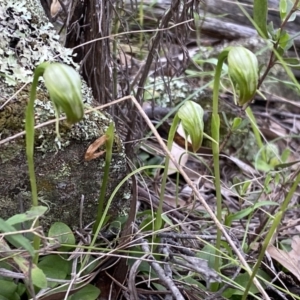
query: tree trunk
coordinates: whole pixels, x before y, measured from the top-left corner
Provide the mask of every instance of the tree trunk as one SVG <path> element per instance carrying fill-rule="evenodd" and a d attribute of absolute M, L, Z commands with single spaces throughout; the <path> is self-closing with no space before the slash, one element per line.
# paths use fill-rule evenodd
<path fill-rule="evenodd" d="M 112 2 L 107 0 L 102 1 L 90 0 L 82 1 L 74 1 L 72 5 L 71 14 L 71 19 L 68 28 L 68 33 L 66 39 L 66 48 L 72 48 L 78 46 L 74 51 L 76 54 L 76 61 L 81 63 L 82 74 L 88 85 L 92 88 L 94 97 L 99 104 L 104 104 L 110 102 L 112 99 L 113 92 L 112 71 L 111 73 L 112 63 L 110 51 L 110 39 L 106 37 L 110 36 L 110 31 L 112 20 L 112 11 L 113 9 Z M 81 46 L 79 45 L 86 43 L 88 44 Z"/>

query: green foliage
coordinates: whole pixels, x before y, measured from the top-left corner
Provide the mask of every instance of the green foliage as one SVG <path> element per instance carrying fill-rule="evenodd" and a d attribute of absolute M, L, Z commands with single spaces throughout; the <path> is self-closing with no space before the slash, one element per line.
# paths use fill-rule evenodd
<path fill-rule="evenodd" d="M 232 284 L 236 287 L 234 288 L 229 288 L 221 295 L 227 299 L 234 299 L 234 296 L 242 296 L 244 293 L 244 288 L 248 283 L 250 278 L 249 277 L 248 273 L 240 273 L 236 278 Z M 261 270 L 259 270 L 257 275 L 264 279 L 265 279 L 267 283 L 270 279 L 270 278 L 267 273 Z M 249 292 L 252 295 L 259 294 L 259 291 L 256 286 L 252 283 Z M 238 300 L 241 297 L 237 297 Z"/>
<path fill-rule="evenodd" d="M 267 24 L 268 6 L 268 0 L 254 0 L 253 7 L 253 19 L 258 28 L 257 27 L 258 32 L 263 38 L 267 38 L 268 36 Z"/>
<path fill-rule="evenodd" d="M 17 248 L 21 248 L 27 251 L 33 258 L 34 254 L 34 250 L 29 240 L 19 233 L 17 231 L 13 226 L 9 224 L 1 218 L 0 219 L 0 232 L 4 233 L 4 236 L 7 241 L 12 245 Z M 5 245 L 3 241 L 0 244 L 0 248 L 4 248 L 9 247 Z"/>
<path fill-rule="evenodd" d="M 72 246 L 75 245 L 75 238 L 73 233 L 69 226 L 61 222 L 56 222 L 51 225 L 51 226 L 48 233 L 48 238 L 52 238 L 60 244 L 66 244 L 59 250 L 66 251 L 73 248 Z"/>
<path fill-rule="evenodd" d="M 22 223 L 27 221 L 31 221 L 42 216 L 47 210 L 47 207 L 43 206 L 36 206 L 32 207 L 26 212 L 22 214 L 17 214 L 6 220 L 6 223 L 13 226 L 14 225 Z"/>
<path fill-rule="evenodd" d="M 225 219 L 225 225 L 230 227 L 231 226 L 233 221 L 237 220 L 241 220 L 250 215 L 254 213 L 255 210 L 261 207 L 266 206 L 278 206 L 278 203 L 270 201 L 264 201 L 256 203 L 250 207 L 243 209 L 235 213 L 228 214 Z"/>
<path fill-rule="evenodd" d="M 105 164 L 104 169 L 104 173 L 102 181 L 101 189 L 99 197 L 98 206 L 98 210 L 96 219 L 95 223 L 93 227 L 93 233 L 95 234 L 98 229 L 98 232 L 100 228 L 98 228 L 101 221 L 102 219 L 102 225 L 104 220 L 103 209 L 106 196 L 106 192 L 107 186 L 109 179 L 109 170 L 112 158 L 112 154 L 114 138 L 114 129 L 115 131 L 114 123 L 111 122 L 105 134 L 106 138 L 105 144 L 106 148 Z"/>
<path fill-rule="evenodd" d="M 58 255 L 48 255 L 44 257 L 43 257 L 39 263 L 38 262 L 38 267 L 42 270 L 47 277 L 52 279 L 54 281 L 49 281 L 47 286 L 50 288 L 53 288 L 59 285 L 59 282 L 55 282 L 55 279 L 59 280 L 63 280 L 67 278 L 67 276 L 71 273 L 72 261 L 65 259 L 62 257 Z"/>
<path fill-rule="evenodd" d="M 204 111 L 200 104 L 188 100 L 182 103 L 174 119 L 169 133 L 167 145 L 170 151 L 180 121 L 187 136 L 191 139 L 193 152 L 197 152 L 201 147 L 205 135 L 212 141 L 214 180 L 217 202 L 217 219 L 230 229 L 235 221 L 251 221 L 252 216 L 258 211 L 280 205 L 276 202 L 258 199 L 247 206 L 241 206 L 240 210 L 233 212 L 228 207 L 224 211 L 221 192 L 222 188 L 219 157 L 221 151 L 220 136 L 219 88 L 222 75 L 231 80 L 233 91 L 238 97 L 236 103 L 245 109 L 259 148 L 255 161 L 256 170 L 266 172 L 264 184 L 258 195 L 271 193 L 273 185 L 286 184 L 287 177 L 283 173 L 275 173 L 280 168 L 289 168 L 291 164 L 287 163 L 290 153 L 288 149 L 280 153 L 275 143 L 265 143 L 262 139 L 254 116 L 249 106 L 261 84 L 259 74 L 263 79 L 275 63 L 280 62 L 286 67 L 299 67 L 299 61 L 294 59 L 282 59 L 282 55 L 291 47 L 295 36 L 291 37 L 283 28 L 286 22 L 294 21 L 296 14 L 295 2 L 290 0 L 280 0 L 279 12 L 283 26 L 275 30 L 272 23 L 267 24 L 268 1 L 254 0 L 254 10 L 253 17 L 258 33 L 264 38 L 272 41 L 274 52 L 266 73 L 260 75 L 256 55 L 243 47 L 226 48 L 217 59 L 195 60 L 198 64 L 209 63 L 216 66 L 213 93 L 213 104 L 211 124 L 211 137 L 204 134 Z M 43 75 L 48 90 L 58 115 L 61 109 L 65 112 L 70 123 L 79 122 L 83 117 L 83 104 L 81 98 L 80 78 L 76 71 L 66 65 L 45 63 L 36 69 L 30 100 L 26 112 L 26 148 L 32 196 L 32 208 L 24 213 L 16 215 L 7 220 L 0 219 L 0 229 L 4 238 L 0 244 L 1 249 L 5 254 L 12 250 L 6 242 L 15 247 L 26 251 L 34 258 L 33 262 L 17 253 L 12 257 L 6 257 L 0 264 L 9 270 L 11 267 L 7 262 L 9 258 L 25 277 L 24 283 L 18 283 L 0 276 L 0 299 L 19 300 L 24 293 L 28 292 L 27 288 L 31 283 L 36 290 L 57 288 L 65 291 L 69 288 L 61 285 L 61 280 L 70 280 L 73 263 L 67 251 L 71 251 L 75 248 L 76 242 L 73 232 L 66 224 L 59 222 L 51 224 L 48 235 L 50 245 L 61 244 L 58 250 L 65 253 L 48 255 L 39 258 L 36 253 L 40 248 L 40 238 L 35 235 L 34 243 L 16 230 L 15 226 L 27 221 L 34 222 L 31 232 L 35 234 L 34 229 L 39 225 L 36 221 L 47 211 L 46 207 L 38 206 L 33 157 L 34 133 L 34 117 L 33 104 L 38 77 Z M 246 267 L 232 280 L 221 273 L 227 268 L 239 264 L 228 242 L 221 240 L 221 232 L 218 228 L 215 246 L 207 243 L 202 249 L 195 249 L 196 257 L 206 260 L 210 269 L 215 269 L 227 281 L 231 282 L 231 286 L 223 292 L 222 296 L 227 299 L 246 299 L 248 294 L 257 299 L 261 296 L 255 278 L 261 283 L 270 281 L 270 277 L 261 269 L 261 264 L 267 248 L 277 228 L 300 181 L 299 173 L 276 214 L 268 219 L 268 232 L 261 246 L 257 260 L 251 266 L 252 270 Z M 138 214 L 140 234 L 148 233 L 153 243 L 152 250 L 156 248 L 156 243 L 161 241 L 156 237 L 157 232 L 169 226 L 180 226 L 162 211 L 164 201 L 170 157 L 166 157 L 164 166 L 146 166 L 135 170 L 121 181 L 110 197 L 105 208 L 106 191 L 110 176 L 109 171 L 112 158 L 115 127 L 112 122 L 106 131 L 105 149 L 106 147 L 104 174 L 99 197 L 97 218 L 93 228 L 93 241 L 86 247 L 87 251 L 83 260 L 78 260 L 75 270 L 87 275 L 98 267 L 98 257 L 89 254 L 94 250 L 98 235 L 107 220 L 107 210 L 118 190 L 129 178 L 143 170 L 158 168 L 164 168 L 161 184 L 159 204 L 157 211 L 146 210 Z M 177 265 L 174 278 L 195 286 L 203 291 L 216 290 L 224 285 L 223 282 L 217 285 L 207 286 L 190 269 L 186 274 Z M 84 286 L 75 286 L 79 289 L 66 299 L 72 300 L 98 299 L 101 291 L 95 286 L 88 284 Z M 235 179 L 233 188 L 242 202 L 251 187 L 251 179 L 244 182 Z M 238 115 L 232 121 L 224 120 L 231 134 L 243 129 L 247 120 Z M 119 235 L 127 217 L 121 217 L 109 225 L 109 230 Z M 158 276 L 146 261 L 142 261 L 138 269 L 144 276 Z M 142 252 L 137 244 L 130 254 L 136 258 L 142 258 Z M 153 286 L 160 291 L 167 290 L 161 284 L 154 282 Z M 190 71 L 188 73 L 194 76 L 202 76 L 202 72 Z M 151 253 L 154 257 L 161 258 L 163 254 Z M 143 10 L 141 5 L 139 14 L 143 17 Z M 131 259 L 129 263 L 131 267 L 136 260 Z M 58 121 L 57 123 L 57 137 L 59 138 Z M 245 241 L 248 232 L 245 228 Z M 115 34 L 120 26 L 115 27 Z M 145 98 L 149 96 L 145 92 Z"/>
<path fill-rule="evenodd" d="M 96 300 L 100 294 L 100 290 L 96 287 L 92 285 L 88 284 L 77 292 L 66 299 L 71 300 Z"/>
<path fill-rule="evenodd" d="M 216 256 L 220 256 L 219 255 L 216 248 L 209 244 L 207 244 L 197 253 L 197 257 L 205 260 L 208 262 L 208 266 L 212 268 L 214 268 L 214 267 Z M 223 262 L 221 258 L 219 261 L 221 267 L 223 264 Z"/>
<path fill-rule="evenodd" d="M 15 300 L 19 300 L 20 298 L 20 296 L 17 291 L 18 285 L 11 280 L 4 280 L 0 279 L 1 292 L 0 296 L 0 300 L 9 300 L 7 299 Z"/>

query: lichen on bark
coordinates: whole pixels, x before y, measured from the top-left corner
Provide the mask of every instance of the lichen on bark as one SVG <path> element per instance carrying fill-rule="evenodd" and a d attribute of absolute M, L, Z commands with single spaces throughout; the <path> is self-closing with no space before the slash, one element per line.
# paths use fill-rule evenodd
<path fill-rule="evenodd" d="M 54 124 L 37 129 L 35 136 L 35 169 L 37 177 L 38 193 L 40 203 L 48 206 L 49 210 L 43 220 L 44 224 L 48 226 L 54 221 L 62 221 L 73 227 L 79 227 L 80 204 L 83 194 L 83 223 L 86 224 L 94 220 L 97 209 L 97 204 L 103 173 L 105 156 L 88 162 L 84 161 L 84 154 L 89 145 L 96 139 L 103 135 L 112 119 L 106 112 L 95 111 L 85 115 L 83 120 L 70 128 L 66 122 L 60 122 L 61 148 L 55 142 L 56 133 Z M 0 100 L 0 140 L 24 130 L 24 112 L 28 101 L 33 72 L 36 66 L 45 61 L 56 61 L 68 64 L 75 68 L 79 67 L 72 61 L 72 51 L 63 47 L 59 44 L 59 37 L 53 29 L 52 24 L 48 21 L 38 0 L 23 0 L 19 1 L 5 0 L 0 2 L 0 91 L 2 96 Z M 31 204 L 30 187 L 25 154 L 25 140 L 23 136 L 0 146 L 0 216 L 5 219 L 19 212 L 28 209 Z M 127 173 L 125 152 L 120 138 L 116 132 L 113 150 L 113 158 L 110 169 L 110 174 L 107 197 Z M 41 79 L 35 103 L 35 123 L 39 124 L 55 118 L 54 108 L 49 99 L 49 95 Z M 108 212 L 112 219 L 127 209 L 130 196 L 129 184 L 125 184 L 118 192 Z M 82 81 L 82 92 L 86 108 L 93 107 L 93 99 L 91 90 Z"/>

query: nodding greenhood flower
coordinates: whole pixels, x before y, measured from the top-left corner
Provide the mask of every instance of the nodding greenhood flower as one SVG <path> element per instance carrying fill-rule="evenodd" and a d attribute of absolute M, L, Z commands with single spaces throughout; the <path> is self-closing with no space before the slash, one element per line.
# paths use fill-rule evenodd
<path fill-rule="evenodd" d="M 202 107 L 198 104 L 192 101 L 186 101 L 180 108 L 178 112 L 178 116 L 180 119 L 184 130 L 186 134 L 186 135 L 190 137 L 193 150 L 195 153 L 201 147 L 203 139 L 204 124 L 203 120 L 204 114 Z"/>
<path fill-rule="evenodd" d="M 227 59 L 228 61 L 228 69 L 229 75 L 239 96 L 238 103 L 241 106 L 252 100 L 256 92 L 258 83 L 258 62 L 256 56 L 249 50 L 243 47 L 237 46 L 239 47 L 232 47 L 229 51 Z"/>
<path fill-rule="evenodd" d="M 46 66 L 43 75 L 50 97 L 58 111 L 62 110 L 66 114 L 67 118 L 67 122 L 71 124 L 75 123 L 79 121 L 83 118 L 84 112 L 84 108 L 82 100 L 81 87 L 81 80 L 79 74 L 71 67 L 63 64 L 57 63 L 53 63 Z"/>

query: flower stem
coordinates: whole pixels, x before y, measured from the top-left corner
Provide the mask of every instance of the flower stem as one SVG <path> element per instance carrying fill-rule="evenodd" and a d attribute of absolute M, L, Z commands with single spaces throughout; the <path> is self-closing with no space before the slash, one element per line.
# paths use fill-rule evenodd
<path fill-rule="evenodd" d="M 215 74 L 213 90 L 213 99 L 212 118 L 211 122 L 212 138 L 216 141 L 212 144 L 213 156 L 214 168 L 215 184 L 217 203 L 217 218 L 220 223 L 222 222 L 222 209 L 221 186 L 220 174 L 219 153 L 219 141 L 220 123 L 220 119 L 218 111 L 219 89 L 220 81 L 222 70 L 222 66 L 224 61 L 228 55 L 229 49 L 222 51 L 219 56 Z M 216 249 L 220 251 L 221 239 L 221 233 L 220 229 L 217 229 Z M 215 263 L 214 267 L 217 272 L 220 266 L 220 260 L 217 255 L 215 258 Z"/>
<path fill-rule="evenodd" d="M 26 109 L 25 121 L 26 141 L 26 153 L 29 173 L 31 189 L 32 201 L 32 206 L 38 206 L 38 201 L 36 179 L 34 167 L 34 156 L 33 158 L 34 150 L 34 138 L 35 134 L 34 127 L 34 118 L 35 120 L 34 111 L 34 102 L 36 98 L 36 91 L 38 84 L 38 78 L 43 75 L 45 68 L 47 64 L 41 64 L 35 71 L 31 89 L 29 102 Z M 33 246 L 36 252 L 35 257 L 34 255 L 33 263 L 37 264 L 39 255 L 38 252 L 40 245 L 40 238 L 38 235 L 34 235 Z M 38 228 L 39 224 L 38 218 L 33 226 Z"/>

